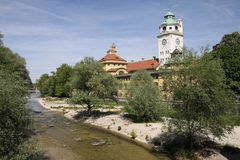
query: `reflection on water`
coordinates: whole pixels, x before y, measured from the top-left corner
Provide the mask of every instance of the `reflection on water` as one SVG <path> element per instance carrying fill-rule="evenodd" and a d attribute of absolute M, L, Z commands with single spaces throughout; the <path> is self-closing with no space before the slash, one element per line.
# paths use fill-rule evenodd
<path fill-rule="evenodd" d="M 61 115 L 61 113 L 52 112 L 43 108 L 37 101 L 37 95 L 32 93 L 32 97 L 28 103 L 28 108 L 32 110 L 34 114 L 35 123 L 37 136 L 38 137 L 40 146 L 46 150 L 47 150 L 46 154 L 52 159 L 75 160 L 128 160 L 147 160 L 168 159 L 163 156 L 155 155 L 147 150 L 137 145 L 122 139 L 109 133 L 104 132 L 88 126 L 81 124 L 81 122 L 75 122 L 67 119 Z"/>

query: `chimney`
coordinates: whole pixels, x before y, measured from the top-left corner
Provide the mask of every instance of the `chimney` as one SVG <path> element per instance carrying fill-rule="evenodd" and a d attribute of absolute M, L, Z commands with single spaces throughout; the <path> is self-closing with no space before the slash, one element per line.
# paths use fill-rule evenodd
<path fill-rule="evenodd" d="M 156 56 L 153 56 L 153 59 L 159 62 L 159 58 L 156 58 Z"/>

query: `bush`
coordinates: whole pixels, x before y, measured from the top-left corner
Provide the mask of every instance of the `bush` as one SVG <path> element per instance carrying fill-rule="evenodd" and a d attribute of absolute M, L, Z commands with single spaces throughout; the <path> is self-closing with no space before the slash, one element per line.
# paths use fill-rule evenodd
<path fill-rule="evenodd" d="M 137 135 L 135 131 L 136 130 L 132 130 L 130 134 L 132 139 L 134 139 L 138 136 Z"/>
<path fill-rule="evenodd" d="M 120 131 L 122 129 L 121 126 L 118 126 L 118 131 Z"/>
<path fill-rule="evenodd" d="M 163 103 L 161 101 L 160 91 L 157 86 L 153 83 L 153 79 L 147 71 L 142 70 L 137 72 L 133 74 L 130 84 L 130 86 L 127 91 L 128 91 L 127 96 L 128 103 L 126 107 L 126 111 L 132 116 L 129 117 L 133 117 L 135 121 L 146 122 L 150 122 L 160 120 L 161 116 L 160 116 L 162 108 L 164 107 Z"/>

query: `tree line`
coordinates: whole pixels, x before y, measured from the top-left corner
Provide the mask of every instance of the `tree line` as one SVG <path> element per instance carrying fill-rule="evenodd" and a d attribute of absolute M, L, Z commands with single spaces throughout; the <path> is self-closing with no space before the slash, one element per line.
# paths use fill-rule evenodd
<path fill-rule="evenodd" d="M 10 49 L 4 45 L 2 39 L 4 35 L 0 34 L 0 118 L 0 159 L 5 160 L 34 160 L 37 156 L 37 151 L 31 142 L 31 137 L 33 129 L 31 116 L 25 107 L 27 100 L 28 93 L 28 89 L 32 87 L 31 79 L 26 68 L 26 63 L 24 59 Z"/>

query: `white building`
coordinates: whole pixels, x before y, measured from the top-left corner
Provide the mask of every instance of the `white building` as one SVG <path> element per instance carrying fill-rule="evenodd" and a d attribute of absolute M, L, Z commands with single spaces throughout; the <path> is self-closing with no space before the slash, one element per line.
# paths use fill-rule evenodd
<path fill-rule="evenodd" d="M 181 19 L 176 20 L 174 14 L 170 12 L 167 12 L 164 17 L 164 22 L 160 25 L 159 30 L 160 28 L 160 33 L 157 37 L 158 41 L 158 47 L 159 61 L 161 64 L 162 65 L 166 64 L 171 57 L 172 54 L 181 52 L 183 48 L 183 23 Z"/>

